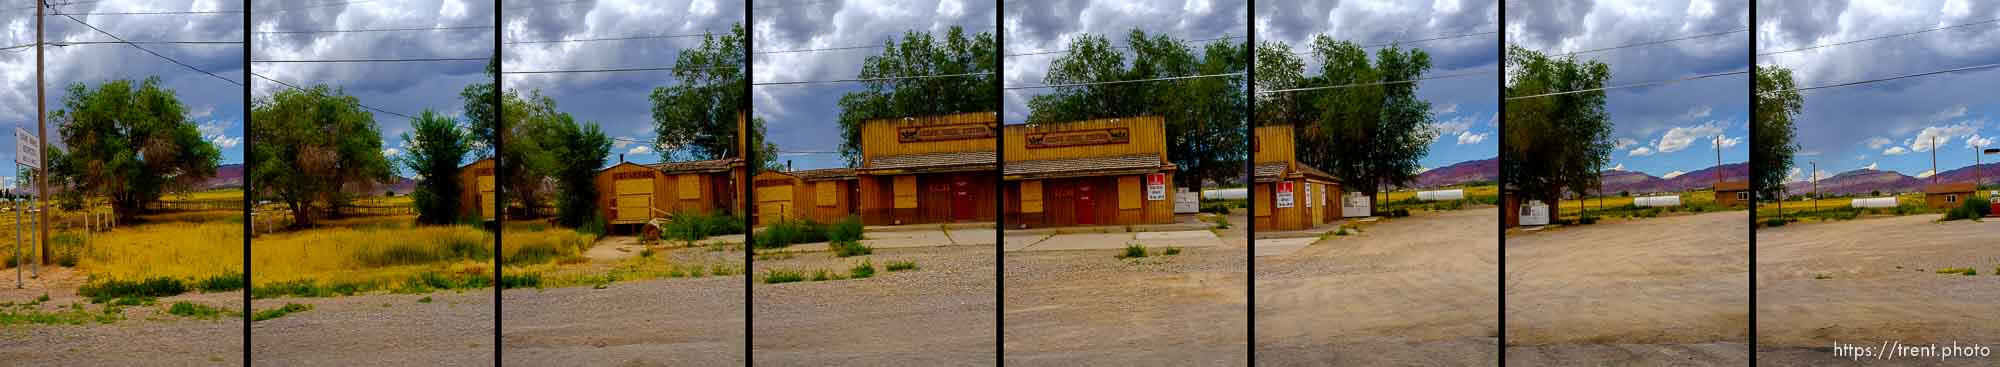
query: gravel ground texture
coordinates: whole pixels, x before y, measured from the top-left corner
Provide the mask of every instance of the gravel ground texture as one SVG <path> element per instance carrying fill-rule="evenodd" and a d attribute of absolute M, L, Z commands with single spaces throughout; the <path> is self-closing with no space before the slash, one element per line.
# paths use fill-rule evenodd
<path fill-rule="evenodd" d="M 754 260 L 752 329 L 755 366 L 995 366 L 996 247 L 992 245 L 875 249 L 871 255 L 839 258 L 828 252 L 805 252 Z M 764 284 L 763 277 L 774 269 L 804 272 L 810 280 L 814 271 L 822 269 L 834 274 L 849 275 L 851 268 L 865 260 L 873 264 L 877 273 L 871 278 Z M 913 261 L 918 269 L 894 272 L 885 270 L 891 261 Z"/>
<path fill-rule="evenodd" d="M 1009 366 L 1135 365 L 1156 366 L 1224 366 L 1248 364 L 1248 248 L 1240 231 L 1248 222 L 1238 221 L 1234 229 L 1222 231 L 1223 246 L 1187 249 L 1176 255 L 1161 255 L 1156 247 L 1152 256 L 1135 259 L 1117 259 L 1118 250 L 1013 252 L 1006 255 L 1005 356 Z"/>

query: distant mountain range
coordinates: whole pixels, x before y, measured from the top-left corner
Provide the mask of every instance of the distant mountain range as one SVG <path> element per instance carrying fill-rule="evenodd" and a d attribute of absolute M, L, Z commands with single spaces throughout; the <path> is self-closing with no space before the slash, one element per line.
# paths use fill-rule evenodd
<path fill-rule="evenodd" d="M 1864 195 L 1880 192 L 1886 194 L 1892 193 L 1919 192 L 1934 181 L 1929 177 L 1918 178 L 1891 171 L 1857 169 L 1819 178 L 1817 185 L 1819 192 L 1826 195 Z M 1938 174 L 1935 183 L 1975 182 L 1983 176 L 1985 181 L 1989 183 L 2000 182 L 2000 163 L 1988 163 L 1955 169 Z M 1786 192 L 1794 195 L 1813 192 L 1814 185 L 1809 179 L 1787 183 Z"/>
<path fill-rule="evenodd" d="M 1487 159 L 1461 162 L 1446 166 L 1431 169 L 1418 174 L 1411 186 L 1418 188 L 1428 188 L 1460 184 L 1470 182 L 1498 182 L 1498 162 L 1496 157 Z"/>
<path fill-rule="evenodd" d="M 1602 192 L 1609 193 L 1627 192 L 1635 194 L 1648 193 L 1678 192 L 1711 188 L 1717 181 L 1717 173 L 1720 172 L 1722 181 L 1743 181 L 1748 180 L 1747 164 L 1737 163 L 1705 168 L 1681 174 L 1671 178 L 1662 178 L 1641 172 L 1624 170 L 1605 171 L 1601 178 Z"/>
<path fill-rule="evenodd" d="M 244 187 L 245 167 L 243 164 L 225 164 L 217 167 L 215 176 L 205 180 L 195 185 L 200 189 L 206 190 L 221 189 L 239 189 Z"/>

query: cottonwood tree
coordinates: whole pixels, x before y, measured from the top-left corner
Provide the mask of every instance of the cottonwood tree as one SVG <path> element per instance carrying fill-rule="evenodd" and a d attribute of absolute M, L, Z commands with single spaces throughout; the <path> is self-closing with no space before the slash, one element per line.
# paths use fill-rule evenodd
<path fill-rule="evenodd" d="M 561 121 L 552 127 L 551 141 L 543 147 L 567 159 L 556 171 L 558 224 L 574 228 L 580 227 L 596 218 L 598 201 L 600 194 L 595 183 L 597 169 L 603 165 L 612 145 L 611 139 L 600 129 L 599 124 L 593 122 L 579 125 L 567 114 L 561 114 Z"/>
<path fill-rule="evenodd" d="M 1753 162 L 1757 162 L 1758 169 L 1752 176 L 1753 190 L 1761 197 L 1782 200 L 1784 196 L 1782 185 L 1793 165 L 1792 159 L 1799 148 L 1795 140 L 1795 119 L 1802 110 L 1803 98 L 1795 89 L 1791 70 L 1777 66 L 1758 66 L 1754 75 L 1754 115 L 1751 133 L 1758 138 L 1752 140 L 1750 147 Z"/>
<path fill-rule="evenodd" d="M 337 214 L 339 208 L 372 186 L 393 179 L 391 166 L 382 152 L 383 139 L 371 113 L 362 109 L 357 100 L 340 90 L 321 85 L 316 85 L 304 90 L 285 89 L 253 102 L 248 136 L 257 143 L 251 146 L 249 159 L 253 168 L 249 175 L 259 195 L 278 197 L 294 213 L 294 227 L 310 226 L 316 219 L 315 212 L 322 206 L 333 209 Z"/>
<path fill-rule="evenodd" d="M 460 93 L 464 117 L 468 122 L 475 155 L 483 157 L 492 156 L 493 150 L 498 144 L 500 129 L 498 123 L 497 107 L 494 102 L 498 88 L 491 80 L 498 74 L 498 58 L 490 58 L 484 70 L 486 82 L 474 83 L 464 88 Z"/>
<path fill-rule="evenodd" d="M 995 92 L 999 86 L 997 41 L 992 32 L 969 34 L 960 26 L 952 26 L 941 39 L 927 32 L 907 31 L 900 40 L 891 38 L 884 41 L 882 53 L 866 58 L 856 78 L 863 79 L 940 75 L 978 74 L 952 77 L 879 79 L 862 82 L 863 90 L 844 94 L 838 102 L 841 109 L 839 120 L 842 131 L 841 154 L 849 166 L 859 165 L 861 157 L 860 135 L 863 122 L 873 119 L 996 111 L 1000 103 Z"/>
<path fill-rule="evenodd" d="M 473 138 L 469 132 L 460 129 L 456 121 L 426 108 L 417 118 L 411 120 L 412 131 L 402 134 L 402 140 L 409 150 L 396 158 L 403 168 L 418 177 L 415 190 L 411 194 L 418 212 L 417 222 L 436 225 L 452 224 L 459 216 L 462 195 L 467 183 L 460 181 L 458 169 L 465 156 L 471 151 Z"/>
<path fill-rule="evenodd" d="M 538 213 L 537 209 L 543 207 L 550 193 L 546 182 L 570 157 L 561 156 L 547 146 L 554 126 L 568 118 L 567 114 L 557 111 L 555 101 L 551 98 L 540 94 L 539 90 L 533 90 L 524 95 L 514 90 L 507 90 L 503 96 L 502 108 L 503 128 L 498 133 L 506 146 L 496 152 L 503 166 L 499 174 L 500 184 L 505 187 L 508 200 L 520 203 L 528 216 Z"/>
<path fill-rule="evenodd" d="M 1606 95 L 1601 89 L 1612 73 L 1609 66 L 1599 61 L 1581 61 L 1572 57 L 1556 58 L 1516 46 L 1509 46 L 1505 59 L 1507 74 L 1503 93 L 1506 98 L 1533 96 L 1550 93 L 1589 90 L 1594 91 L 1506 100 L 1504 121 L 1509 125 L 1501 133 L 1505 148 L 1501 155 L 1502 181 L 1518 190 L 1523 200 L 1539 200 L 1550 204 L 1551 217 L 1559 217 L 1557 202 L 1565 191 L 1581 196 L 1598 186 L 1601 169 L 1607 165 L 1613 147 L 1611 137 L 1613 126 L 1605 110 Z"/>
<path fill-rule="evenodd" d="M 66 152 L 50 154 L 58 159 L 48 162 L 55 171 L 51 176 L 65 181 L 51 185 L 91 196 L 107 197 L 121 220 L 131 220 L 168 191 L 187 188 L 215 174 L 220 155 L 219 150 L 203 138 L 173 91 L 162 87 L 159 77 L 149 77 L 136 84 L 128 80 L 107 81 L 92 89 L 80 83 L 70 85 L 62 107 L 51 118 L 57 122 L 60 139 L 69 147 Z"/>
<path fill-rule="evenodd" d="M 674 161 L 676 153 L 699 160 L 745 157 L 746 152 L 739 152 L 736 144 L 739 134 L 737 120 L 746 110 L 748 79 L 743 69 L 747 62 L 745 51 L 748 39 L 745 28 L 740 24 L 733 25 L 729 33 L 721 35 L 705 35 L 700 46 L 678 53 L 672 73 L 674 80 L 670 85 L 655 88 L 649 96 L 656 137 L 653 146 L 663 161 Z M 775 158 L 776 146 L 767 143 L 756 146 L 758 162 L 750 166 L 758 167 Z M 763 124 L 760 117 L 749 121 L 752 142 L 763 142 Z"/>
<path fill-rule="evenodd" d="M 1058 123 L 1091 119 L 1157 115 L 1165 121 L 1169 157 L 1183 174 L 1176 176 L 1177 185 L 1199 187 L 1203 181 L 1221 182 L 1235 179 L 1242 174 L 1248 139 L 1244 114 L 1249 106 L 1242 76 L 1229 76 L 1162 81 L 1056 87 L 1052 92 L 1029 99 L 1030 123 Z M 1249 67 L 1250 46 L 1226 42 L 1211 42 L 1198 51 L 1183 40 L 1163 35 L 1151 35 L 1136 29 L 1128 33 L 1126 47 L 1133 55 L 1129 63 L 1104 36 L 1086 34 L 1071 40 L 1066 54 L 1053 61 L 1043 82 L 1051 85 L 1143 80 L 1159 78 L 1242 73 Z"/>
<path fill-rule="evenodd" d="M 1279 101 L 1281 110 L 1266 113 L 1282 115 L 1289 114 L 1312 122 L 1294 125 L 1303 142 L 1298 154 L 1303 162 L 1324 169 L 1342 180 L 1342 188 L 1372 196 L 1389 187 L 1406 185 L 1415 179 L 1422 159 L 1437 136 L 1429 103 L 1416 97 L 1418 83 L 1400 82 L 1418 79 L 1431 68 L 1430 55 L 1419 49 L 1405 49 L 1392 45 L 1377 51 L 1372 63 L 1364 48 L 1350 41 L 1339 41 L 1319 34 L 1312 43 L 1313 55 L 1321 60 L 1320 76 L 1303 80 L 1303 86 L 1359 85 L 1354 87 L 1299 92 L 1308 94 Z M 1273 63 L 1273 69 L 1295 65 L 1290 63 Z M 1283 70 L 1280 75 L 1297 73 Z"/>

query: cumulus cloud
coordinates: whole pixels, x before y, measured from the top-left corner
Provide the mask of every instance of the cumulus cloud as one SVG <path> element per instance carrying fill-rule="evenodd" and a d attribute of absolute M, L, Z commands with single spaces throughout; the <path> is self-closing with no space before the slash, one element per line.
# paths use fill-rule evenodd
<path fill-rule="evenodd" d="M 1649 147 L 1645 146 L 1641 146 L 1628 152 L 1628 156 L 1635 157 L 1648 156 L 1653 154 L 1655 152 Z"/>
<path fill-rule="evenodd" d="M 401 149 L 392 147 L 388 148 L 382 150 L 382 154 L 387 157 L 391 157 L 401 154 Z"/>
<path fill-rule="evenodd" d="M 1629 138 L 1617 138 L 1614 143 L 1614 150 L 1624 150 L 1632 146 L 1639 144 L 1637 140 Z"/>
<path fill-rule="evenodd" d="M 1984 137 L 1976 133 L 1967 138 L 1966 143 L 1966 148 L 1978 149 L 1986 147 L 1992 147 L 1994 142 L 1993 137 Z"/>
<path fill-rule="evenodd" d="M 626 154 L 633 155 L 639 155 L 646 154 L 652 152 L 651 147 L 642 145 L 634 147 L 627 151 Z"/>
<path fill-rule="evenodd" d="M 1925 152 L 1931 149 L 1933 143 L 1940 145 L 1949 145 L 1953 138 L 1968 137 L 1976 134 L 1979 129 L 1984 125 L 1984 120 L 1979 121 L 1963 121 L 1956 124 L 1926 127 L 1911 139 L 1906 140 L 1905 144 L 1909 146 L 1909 150 L 1915 152 Z"/>
<path fill-rule="evenodd" d="M 1936 174 L 1935 170 L 1926 170 L 1916 175 L 1915 174 L 1915 178 L 1928 178 Z"/>
<path fill-rule="evenodd" d="M 1910 151 L 1901 146 L 1893 146 L 1881 152 L 1882 155 L 1887 156 L 1903 155 Z"/>
<path fill-rule="evenodd" d="M 1613 167 L 1608 169 L 1608 170 L 1613 171 L 1623 171 L 1626 167 L 1621 163 Z"/>
<path fill-rule="evenodd" d="M 219 149 L 229 149 L 234 148 L 240 145 L 242 141 L 242 137 L 238 136 L 231 136 L 227 131 L 236 124 L 232 121 L 220 120 L 197 123 L 197 132 L 206 140 L 213 144 Z"/>
<path fill-rule="evenodd" d="M 1725 134 L 1716 139 L 1712 139 L 1710 144 L 1713 149 L 1719 145 L 1720 148 L 1728 148 L 1733 147 L 1741 143 L 1744 139 L 1744 137 L 1740 136 L 1732 138 Z"/>
<path fill-rule="evenodd" d="M 1478 119 L 1471 116 L 1460 116 L 1436 123 L 1433 125 L 1439 136 L 1447 136 L 1456 135 L 1470 130 Z"/>
<path fill-rule="evenodd" d="M 1683 114 L 1682 118 L 1685 120 L 1694 120 L 1710 116 L 1712 111 L 1712 107 L 1708 105 L 1702 105 L 1691 108 L 1690 110 Z"/>
<path fill-rule="evenodd" d="M 1697 140 L 1710 140 L 1723 133 L 1726 123 L 1722 121 L 1712 121 L 1703 124 L 1682 127 L 1678 126 L 1671 129 L 1663 136 L 1655 142 L 1655 150 L 1662 153 L 1673 153 L 1684 149 L 1690 146 Z"/>
<path fill-rule="evenodd" d="M 1866 146 L 1870 149 L 1881 149 L 1882 146 L 1884 146 L 1894 143 L 1887 138 L 1881 137 L 1874 137 L 1869 139 L 1865 142 Z"/>
<path fill-rule="evenodd" d="M 1682 175 L 1687 172 L 1677 170 L 1668 173 L 1662 176 L 1662 178 L 1671 179 Z"/>
<path fill-rule="evenodd" d="M 1480 133 L 1476 134 L 1468 131 L 1460 133 L 1457 137 L 1457 144 L 1462 145 L 1478 144 L 1486 139 L 1488 135 L 1487 133 Z"/>

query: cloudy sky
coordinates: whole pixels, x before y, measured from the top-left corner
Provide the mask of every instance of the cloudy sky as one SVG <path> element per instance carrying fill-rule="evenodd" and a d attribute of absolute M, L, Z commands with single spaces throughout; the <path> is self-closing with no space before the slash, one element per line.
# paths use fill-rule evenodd
<path fill-rule="evenodd" d="M 951 26 L 962 26 L 969 35 L 995 31 L 995 2 L 988 0 L 909 0 L 903 1 L 821 0 L 771 0 L 756 2 L 754 10 L 753 47 L 759 51 L 773 51 L 873 46 L 865 48 L 811 52 L 753 54 L 753 79 L 758 83 L 850 79 L 857 77 L 866 58 L 881 53 L 880 45 L 892 38 L 899 40 L 908 31 L 929 32 L 940 41 Z M 767 120 L 767 140 L 780 148 L 779 162 L 790 162 L 797 169 L 845 167 L 845 161 L 837 154 L 841 141 L 838 100 L 845 93 L 863 90 L 858 82 L 829 84 L 773 85 L 753 85 L 753 113 Z"/>
<path fill-rule="evenodd" d="M 1937 137 L 1938 168 L 1945 171 L 1974 164 L 1973 145 L 1993 146 L 1993 136 L 1999 135 L 2000 98 L 1995 100 L 1993 90 L 2000 82 L 2000 70 L 1988 69 L 1800 92 L 1806 101 L 1795 132 L 1802 149 L 1794 162 L 1800 168 L 1817 161 L 1822 176 L 1871 167 L 1926 178 L 1931 167 L 1930 137 Z M 1886 2 L 1840 1 L 1759 2 L 1757 31 L 1759 54 L 2000 19 L 2000 1 L 1931 0 Z M 2000 25 L 1989 22 L 1972 26 L 1759 57 L 1758 63 L 1793 69 L 1796 84 L 1805 87 L 1873 79 L 2000 62 Z M 1794 178 L 1802 181 L 1810 177 L 1801 170 Z M 2000 156 L 1988 156 L 1989 163 Z"/>
<path fill-rule="evenodd" d="M 1205 0 L 1038 0 L 1007 3 L 1005 11 L 1004 54 L 1039 53 L 1066 49 L 1071 40 L 1086 34 L 1105 36 L 1113 46 L 1128 46 L 1127 34 L 1134 29 L 1145 31 L 1149 35 L 1164 35 L 1183 40 L 1195 40 L 1225 37 L 1238 37 L 1214 42 L 1244 42 L 1249 30 L 1249 10 L 1245 2 Z M 1007 87 L 1042 86 L 1049 66 L 1065 54 L 1059 53 L 1007 56 L 1003 63 L 1003 84 Z M 1016 89 L 1006 91 L 1003 97 L 1004 109 L 1003 122 L 1024 123 L 1029 115 L 1028 102 L 1033 96 L 1053 92 L 1055 89 Z M 1190 41 L 1190 47 L 1199 52 L 1207 43 Z M 1131 55 L 1127 52 L 1125 60 L 1129 64 Z"/>
<path fill-rule="evenodd" d="M 1611 157 L 1611 167 L 1666 177 L 1716 165 L 1715 136 L 1721 134 L 1723 163 L 1747 162 L 1748 75 L 1733 75 L 1668 84 L 1607 91 L 1607 111 L 1615 127 L 1616 150 Z M 1740 0 L 1586 1 L 1527 0 L 1506 2 L 1507 43 L 1546 53 L 1557 54 L 1749 29 L 1749 2 Z M 1579 58 L 1605 62 L 1613 72 L 1607 86 L 1749 70 L 1749 33 L 1744 32 L 1575 55 Z"/>
<path fill-rule="evenodd" d="M 1306 62 L 1307 75 L 1317 75 L 1321 63 L 1313 57 L 1308 47 L 1314 36 L 1323 34 L 1336 39 L 1368 45 L 1497 31 L 1499 2 L 1490 0 L 1380 1 L 1295 1 L 1258 1 L 1256 28 L 1258 43 L 1277 41 L 1290 45 Z M 1473 76 L 1422 81 L 1418 83 L 1418 96 L 1432 104 L 1439 137 L 1431 146 L 1430 154 L 1419 162 L 1428 169 L 1465 161 L 1493 158 L 1497 155 L 1496 124 L 1499 69 L 1498 34 L 1482 35 L 1412 43 L 1403 47 L 1422 49 L 1430 55 L 1434 67 L 1426 76 L 1494 71 Z M 1371 55 L 1380 48 L 1370 48 Z"/>
<path fill-rule="evenodd" d="M 741 0 L 505 0 L 503 42 L 593 39 L 656 36 L 693 36 L 612 41 L 516 44 L 503 45 L 503 68 L 509 71 L 528 71 L 671 67 L 682 50 L 698 48 L 705 34 L 725 35 L 744 20 L 745 2 Z M 504 79 L 505 87 L 525 93 L 536 90 L 554 99 L 560 111 L 570 113 L 580 122 L 595 122 L 616 139 L 607 164 L 615 164 L 620 153 L 629 161 L 648 163 L 661 161 L 661 155 L 651 143 L 655 136 L 649 96 L 653 89 L 674 83 L 670 70 L 629 72 L 509 75 Z M 675 160 L 690 159 L 683 155 Z"/>
<path fill-rule="evenodd" d="M 256 1 L 251 23 L 253 60 L 323 60 L 437 58 L 481 58 L 475 61 L 376 63 L 253 63 L 253 73 L 302 87 L 322 84 L 340 88 L 364 105 L 415 117 L 427 108 L 457 119 L 464 112 L 458 93 L 469 84 L 492 80 L 482 71 L 493 50 L 493 2 L 473 0 L 432 0 L 331 2 L 307 0 Z M 399 154 L 402 150 L 400 135 L 410 130 L 410 119 L 370 110 L 383 135 L 385 154 Z M 446 27 L 489 27 L 485 29 L 325 33 L 263 33 L 339 30 L 372 30 Z M 286 86 L 253 77 L 252 97 L 265 98 Z"/>
<path fill-rule="evenodd" d="M 186 68 L 124 44 L 92 44 L 61 47 L 49 46 L 46 51 L 47 105 L 51 117 L 61 106 L 68 84 L 81 83 L 93 88 L 109 80 L 128 79 L 136 82 L 150 76 L 160 76 L 164 86 L 174 91 L 188 112 L 187 118 L 199 125 L 203 135 L 223 152 L 223 164 L 242 162 L 242 134 L 244 103 L 240 86 Z M 129 41 L 242 41 L 244 28 L 240 13 L 214 14 L 146 15 L 74 15 L 77 19 Z M 34 131 L 36 108 L 34 47 L 0 50 L 0 111 L 0 123 L 19 127 Z M 241 44 L 149 44 L 143 46 L 158 53 L 240 83 L 244 76 Z M 59 6 L 54 11 L 67 13 L 228 11 L 243 10 L 242 0 L 115 0 Z M 24 0 L 0 0 L 0 48 L 35 43 L 34 1 Z M 108 41 L 113 39 L 66 17 L 51 15 L 46 18 L 46 40 L 52 44 L 64 42 Z M 6 138 L 0 159 L 14 161 L 14 139 Z M 52 120 L 47 132 L 52 144 L 61 145 Z"/>

